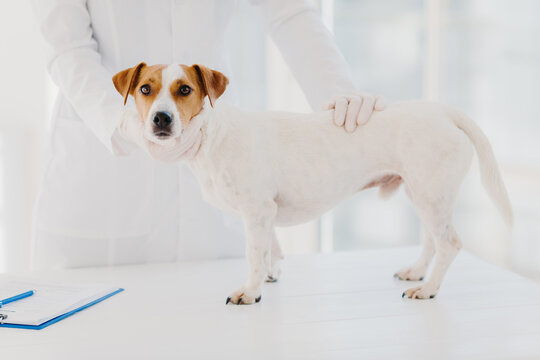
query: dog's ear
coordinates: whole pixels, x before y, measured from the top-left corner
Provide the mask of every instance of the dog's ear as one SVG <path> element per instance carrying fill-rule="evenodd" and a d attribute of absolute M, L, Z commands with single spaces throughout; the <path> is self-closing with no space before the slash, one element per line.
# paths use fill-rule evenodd
<path fill-rule="evenodd" d="M 120 72 L 113 76 L 112 80 L 116 89 L 124 98 L 124 105 L 126 104 L 129 94 L 133 95 L 134 87 L 138 83 L 138 79 L 140 75 L 141 71 L 146 65 L 146 63 L 142 62 L 137 65 L 131 68 L 126 69 Z"/>
<path fill-rule="evenodd" d="M 225 75 L 218 71 L 210 69 L 204 66 L 196 64 L 192 66 L 196 71 L 202 86 L 206 94 L 209 98 L 210 104 L 213 108 L 214 101 L 219 98 L 224 92 L 229 82 L 228 78 Z"/>

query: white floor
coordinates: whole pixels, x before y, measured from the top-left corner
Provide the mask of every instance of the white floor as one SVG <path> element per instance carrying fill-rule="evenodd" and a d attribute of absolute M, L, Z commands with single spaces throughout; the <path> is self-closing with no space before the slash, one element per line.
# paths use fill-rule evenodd
<path fill-rule="evenodd" d="M 285 260 L 283 276 L 278 283 L 265 285 L 261 303 L 249 306 L 224 305 L 227 295 L 242 283 L 245 276 L 245 261 L 239 260 L 132 266 L 111 268 L 74 270 L 38 276 L 69 281 L 108 282 L 126 288 L 125 292 L 42 331 L 0 329 L 0 359 L 256 359 L 540 359 L 540 285 L 507 271 L 485 263 L 464 252 L 460 254 L 451 268 L 439 295 L 433 300 L 409 300 L 401 298 L 402 290 L 417 283 L 402 282 L 391 278 L 395 270 L 413 261 L 419 252 L 418 248 L 394 249 L 291 257 Z"/>

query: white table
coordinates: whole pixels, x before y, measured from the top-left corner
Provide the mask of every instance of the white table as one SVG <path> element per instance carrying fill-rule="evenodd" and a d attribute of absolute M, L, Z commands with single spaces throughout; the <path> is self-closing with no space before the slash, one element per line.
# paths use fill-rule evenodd
<path fill-rule="evenodd" d="M 145 265 L 69 270 L 38 276 L 73 282 L 106 282 L 124 287 L 126 291 L 48 328 L 38 331 L 0 328 L 0 359 L 30 359 L 271 359 L 476 359 L 515 358 L 540 359 L 540 286 L 515 274 L 485 263 L 464 252 L 460 254 L 451 268 L 438 296 L 432 300 L 410 300 L 401 298 L 402 290 L 415 284 L 392 279 L 393 272 L 416 258 L 419 248 L 400 248 L 395 249 L 290 257 L 285 261 L 283 275 L 278 283 L 265 284 L 261 303 L 249 306 L 224 305 L 227 295 L 241 284 L 245 276 L 245 261 L 238 259 L 216 261 Z"/>

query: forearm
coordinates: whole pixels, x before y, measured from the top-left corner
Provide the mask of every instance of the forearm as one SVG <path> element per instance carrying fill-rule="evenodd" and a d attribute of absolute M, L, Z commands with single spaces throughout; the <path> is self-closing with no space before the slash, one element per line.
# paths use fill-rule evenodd
<path fill-rule="evenodd" d="M 352 93 L 356 91 L 348 65 L 334 41 L 330 33 L 323 24 L 317 11 L 307 3 L 300 1 L 288 1 L 264 0 L 256 2 L 260 7 L 261 15 L 265 24 L 266 30 L 277 45 L 294 74 L 313 109 L 318 109 L 332 97 L 338 94 Z"/>
<path fill-rule="evenodd" d="M 84 49 L 79 49 L 58 56 L 51 64 L 50 69 L 51 77 L 62 93 L 85 124 L 111 152 L 115 152 L 111 140 L 114 132 L 122 120 L 123 108 L 121 99 L 114 89 L 111 79 L 111 75 L 101 64 L 98 57 L 91 51 Z"/>
<path fill-rule="evenodd" d="M 47 66 L 52 79 L 77 114 L 91 131 L 100 139 L 109 150 L 113 151 L 112 137 L 115 130 L 122 120 L 122 103 L 119 99 L 111 80 L 111 74 L 102 64 L 96 41 L 93 37 L 90 17 L 84 0 L 34 0 L 32 4 L 41 33 L 45 41 Z"/>

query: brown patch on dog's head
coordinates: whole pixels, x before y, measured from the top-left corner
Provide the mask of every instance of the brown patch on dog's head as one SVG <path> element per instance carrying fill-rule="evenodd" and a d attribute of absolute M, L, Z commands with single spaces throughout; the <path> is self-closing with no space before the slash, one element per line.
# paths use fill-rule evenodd
<path fill-rule="evenodd" d="M 224 92 L 229 82 L 227 77 L 225 75 L 218 71 L 210 69 L 204 66 L 195 64 L 191 67 L 196 71 L 201 83 L 201 84 L 209 98 L 210 103 L 212 107 L 216 99 L 218 99 Z"/>
<path fill-rule="evenodd" d="M 146 67 L 146 63 L 142 62 L 137 65 L 131 68 L 122 71 L 114 75 L 112 79 L 115 87 L 120 94 L 124 96 L 124 105 L 126 104 L 128 96 L 133 94 L 134 87 L 137 83 L 138 79 L 143 68 Z"/>
<path fill-rule="evenodd" d="M 124 98 L 124 106 L 129 95 L 134 96 L 136 107 L 142 119 L 146 119 L 150 108 L 154 100 L 161 90 L 162 82 L 161 70 L 167 65 L 156 65 L 148 66 L 143 62 L 136 66 L 122 71 L 113 76 L 113 82 L 117 90 Z M 143 87 L 149 91 L 149 93 L 143 93 Z"/>
<path fill-rule="evenodd" d="M 124 105 L 129 95 L 134 97 L 137 109 L 143 121 L 147 132 L 156 136 L 167 132 L 172 136 L 178 136 L 181 132 L 180 122 L 184 127 L 203 109 L 204 99 L 207 95 L 212 108 L 216 101 L 224 92 L 228 83 L 227 77 L 220 72 L 213 70 L 201 65 L 157 65 L 147 66 L 143 62 L 136 66 L 122 71 L 113 76 L 113 82 L 117 90 L 124 98 Z M 156 117 L 161 117 L 166 112 L 172 119 L 165 130 Z"/>

